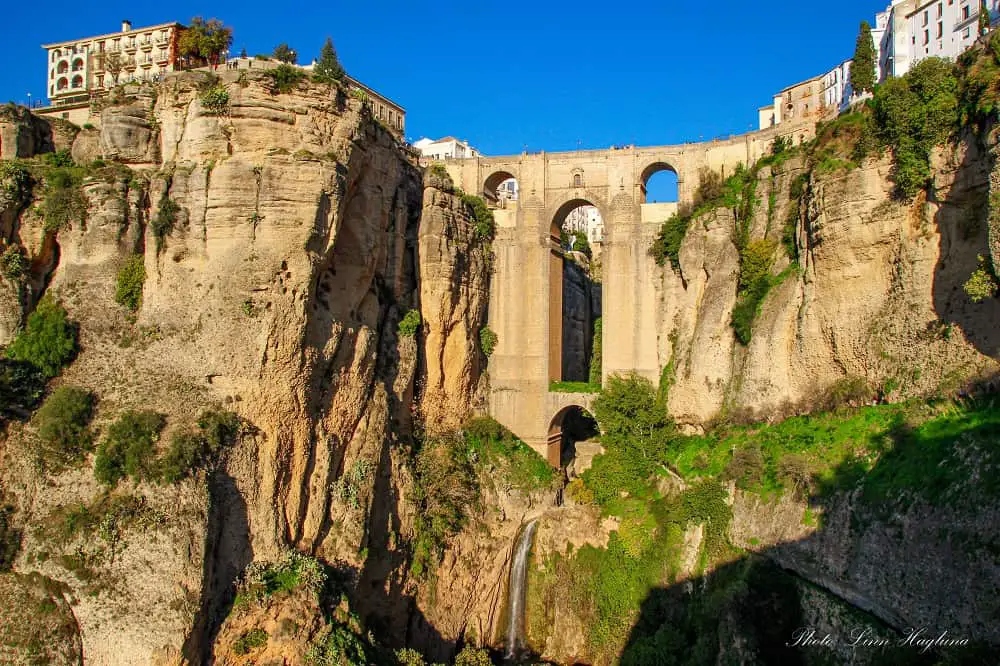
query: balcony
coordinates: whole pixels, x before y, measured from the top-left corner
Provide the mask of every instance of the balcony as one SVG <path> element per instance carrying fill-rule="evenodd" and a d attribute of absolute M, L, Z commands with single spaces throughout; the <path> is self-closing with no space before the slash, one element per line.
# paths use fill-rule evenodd
<path fill-rule="evenodd" d="M 158 46 L 166 46 L 169 42 L 169 37 L 165 36 L 160 36 L 155 39 L 155 44 Z"/>
<path fill-rule="evenodd" d="M 124 45 L 123 49 L 127 52 L 133 52 L 135 51 L 137 47 L 135 43 L 131 42 Z"/>

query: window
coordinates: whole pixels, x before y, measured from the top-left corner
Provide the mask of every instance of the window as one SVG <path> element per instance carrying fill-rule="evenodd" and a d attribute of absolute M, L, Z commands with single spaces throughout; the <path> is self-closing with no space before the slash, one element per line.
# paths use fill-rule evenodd
<path fill-rule="evenodd" d="M 929 32 L 928 30 L 924 30 L 923 40 L 923 44 L 925 45 L 929 44 Z"/>
<path fill-rule="evenodd" d="M 970 6 L 966 5 L 962 7 L 962 19 L 968 19 L 970 16 Z"/>
<path fill-rule="evenodd" d="M 928 26 L 929 16 L 929 12 L 924 10 L 923 15 L 923 21 L 922 25 L 924 26 Z"/>
<path fill-rule="evenodd" d="M 940 2 L 937 7 L 937 17 L 938 19 L 942 18 L 943 14 L 943 6 Z"/>
<path fill-rule="evenodd" d="M 944 23 L 940 22 L 937 25 L 937 38 L 940 39 L 943 37 L 943 24 Z"/>
<path fill-rule="evenodd" d="M 574 184 L 574 187 L 582 187 L 582 176 L 579 174 L 574 174 L 573 180 Z"/>
<path fill-rule="evenodd" d="M 962 35 L 963 39 L 965 39 L 969 38 L 971 33 L 971 29 L 967 26 L 963 31 Z"/>

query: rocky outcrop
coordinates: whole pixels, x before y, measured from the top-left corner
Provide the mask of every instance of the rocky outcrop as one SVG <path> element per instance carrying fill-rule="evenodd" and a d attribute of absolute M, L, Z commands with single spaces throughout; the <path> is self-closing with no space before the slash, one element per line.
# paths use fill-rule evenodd
<path fill-rule="evenodd" d="M 722 207 L 693 221 L 679 251 L 682 274 L 665 266 L 660 287 L 661 365 L 674 371 L 668 407 L 681 423 L 700 424 L 738 412 L 741 418 L 775 419 L 792 412 L 816 407 L 833 386 L 855 379 L 890 398 L 956 390 L 975 378 L 995 373 L 1000 365 L 1000 333 L 994 324 L 1000 316 L 1000 300 L 972 304 L 961 289 L 987 248 L 989 230 L 985 215 L 989 161 L 973 138 L 935 153 L 933 195 L 907 204 L 893 200 L 890 158 L 870 161 L 858 168 L 808 177 L 800 197 L 790 195 L 794 182 L 805 177 L 802 160 L 790 160 L 772 173 L 768 167 L 760 171 L 757 192 L 762 202 L 751 223 L 751 239 L 771 239 L 776 249 L 775 275 L 789 267 L 787 255 L 781 248 L 782 228 L 790 219 L 799 255 L 797 268 L 788 269 L 766 297 L 754 322 L 752 339 L 745 347 L 736 341 L 730 323 L 737 296 L 741 257 L 733 241 L 733 213 Z"/>
<path fill-rule="evenodd" d="M 591 359 L 592 355 L 595 320 L 601 316 L 601 284 L 592 279 L 589 269 L 589 262 L 583 253 L 574 253 L 574 255 L 564 258 L 562 293 L 563 314 L 562 329 L 562 376 L 565 381 L 589 382 Z"/>
<path fill-rule="evenodd" d="M 26 108 L 10 104 L 0 107 L 0 159 L 11 160 L 17 158 L 28 158 L 40 153 L 49 152 L 55 149 L 52 127 L 48 121 L 33 115 Z"/>
<path fill-rule="evenodd" d="M 468 206 L 431 172 L 426 175 L 418 245 L 420 294 L 420 307 L 423 319 L 425 366 L 420 406 L 425 428 L 431 434 L 457 429 L 475 409 L 483 409 L 480 385 L 486 360 L 479 347 L 479 333 L 485 325 L 488 302 L 491 251 L 487 240 L 477 238 Z"/>

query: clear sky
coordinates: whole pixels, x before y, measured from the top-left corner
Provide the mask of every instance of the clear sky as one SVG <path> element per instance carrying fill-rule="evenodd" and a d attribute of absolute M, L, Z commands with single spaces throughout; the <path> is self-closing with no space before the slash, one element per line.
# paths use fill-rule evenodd
<path fill-rule="evenodd" d="M 783 87 L 826 71 L 852 54 L 860 20 L 872 21 L 889 0 L 840 0 L 834 3 L 802 2 L 632 0 L 563 2 L 512 0 L 505 2 L 387 0 L 278 3 L 253 0 L 209 4 L 180 0 L 168 3 L 102 2 L 84 5 L 57 0 L 44 3 L 9 2 L 4 9 L 6 66 L 0 69 L 0 101 L 44 97 L 46 64 L 42 43 L 116 31 L 122 19 L 130 19 L 136 27 L 175 20 L 184 22 L 194 15 L 219 18 L 234 29 L 233 52 L 268 53 L 280 42 L 288 42 L 306 63 L 316 56 L 327 34 L 332 37 L 347 72 L 407 108 L 407 138 L 455 136 L 470 142 L 486 154 L 607 147 L 613 144 L 657 145 L 742 133 L 756 126 L 758 109 Z"/>

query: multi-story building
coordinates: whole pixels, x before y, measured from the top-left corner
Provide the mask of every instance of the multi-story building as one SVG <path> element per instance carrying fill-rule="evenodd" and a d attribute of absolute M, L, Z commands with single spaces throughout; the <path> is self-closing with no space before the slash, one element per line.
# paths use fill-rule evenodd
<path fill-rule="evenodd" d="M 122 83 L 157 80 L 164 72 L 173 71 L 177 64 L 178 39 L 184 27 L 178 23 L 167 23 L 134 29 L 129 21 L 123 21 L 119 32 L 43 45 L 47 52 L 48 75 L 47 95 L 54 106 L 65 105 L 88 100 L 93 93 L 103 91 Z"/>
<path fill-rule="evenodd" d="M 773 104 L 758 109 L 760 130 L 791 121 L 819 117 L 824 109 L 824 76 L 817 76 L 802 82 L 789 86 L 773 97 Z"/>
<path fill-rule="evenodd" d="M 824 109 L 842 111 L 850 105 L 853 97 L 853 89 L 850 82 L 850 75 L 852 60 L 846 60 L 822 77 L 823 98 L 822 102 Z"/>
<path fill-rule="evenodd" d="M 591 245 L 600 244 L 603 239 L 604 225 L 599 210 L 594 206 L 587 205 L 581 206 L 573 210 L 567 215 L 562 228 L 569 232 L 573 232 L 580 231 L 586 234 L 588 241 Z"/>
<path fill-rule="evenodd" d="M 468 159 L 480 156 L 480 152 L 468 143 L 451 136 L 436 140 L 424 138 L 417 141 L 412 145 L 420 152 L 423 157 L 430 159 Z"/>

